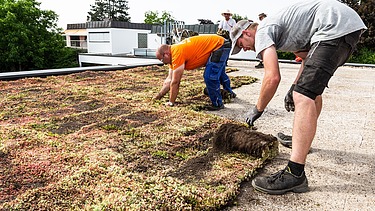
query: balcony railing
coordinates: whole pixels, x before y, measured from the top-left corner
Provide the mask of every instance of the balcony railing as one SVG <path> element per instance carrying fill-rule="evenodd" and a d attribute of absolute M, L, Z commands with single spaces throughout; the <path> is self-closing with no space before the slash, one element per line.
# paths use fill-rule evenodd
<path fill-rule="evenodd" d="M 70 43 L 70 47 L 74 48 L 87 49 L 87 41 L 85 40 L 71 40 Z"/>

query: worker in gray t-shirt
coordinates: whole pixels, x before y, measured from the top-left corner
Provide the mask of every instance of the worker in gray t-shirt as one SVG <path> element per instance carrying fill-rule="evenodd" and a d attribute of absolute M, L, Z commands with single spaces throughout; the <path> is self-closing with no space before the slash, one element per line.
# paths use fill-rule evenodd
<path fill-rule="evenodd" d="M 335 0 L 315 1 L 304 1 L 294 5 L 292 5 L 272 16 L 270 16 L 262 21 L 257 28 L 256 40 L 255 44 L 256 54 L 259 56 L 262 51 L 274 44 L 277 50 L 292 52 L 310 49 L 311 44 L 320 41 L 332 40 L 362 29 L 366 28 L 363 22 L 355 11 L 350 8 L 346 5 Z"/>
<path fill-rule="evenodd" d="M 327 86 L 330 79 L 338 67 L 344 64 L 352 53 L 363 31 L 367 29 L 360 17 L 355 11 L 346 5 L 336 0 L 309 0 L 285 7 L 274 15 L 270 15 L 259 24 L 244 20 L 240 21 L 233 27 L 230 35 L 233 43 L 232 54 L 236 54 L 242 49 L 255 51 L 258 58 L 263 60 L 265 72 L 258 100 L 254 108 L 250 110 L 249 115 L 246 121 L 250 127 L 259 118 L 274 95 L 281 80 L 277 54 L 277 50 L 292 52 L 303 60 L 296 78 L 284 101 L 286 111 L 294 111 L 294 117 L 292 139 L 292 152 L 286 168 L 268 177 L 258 177 L 251 182 L 256 190 L 272 194 L 282 194 L 289 191 L 298 192 L 308 192 L 308 184 L 304 169 L 307 156 L 317 129 L 317 121 L 322 108 L 322 94 Z"/>

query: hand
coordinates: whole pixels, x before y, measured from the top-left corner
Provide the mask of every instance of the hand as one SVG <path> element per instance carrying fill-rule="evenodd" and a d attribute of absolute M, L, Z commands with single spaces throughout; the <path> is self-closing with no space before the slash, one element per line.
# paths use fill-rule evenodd
<path fill-rule="evenodd" d="M 174 103 L 173 103 L 169 101 L 170 102 L 165 103 L 165 106 L 173 107 L 174 105 Z"/>
<path fill-rule="evenodd" d="M 293 92 L 295 85 L 296 84 L 292 84 L 291 88 L 290 89 L 287 93 L 284 99 L 284 104 L 285 108 L 289 113 L 290 111 L 294 112 L 295 108 L 293 97 Z"/>
<path fill-rule="evenodd" d="M 154 97 L 155 100 L 159 100 L 163 98 L 164 96 L 164 94 L 159 93 L 155 96 Z"/>
<path fill-rule="evenodd" d="M 250 126 L 254 126 L 254 124 L 255 120 L 256 120 L 262 115 L 263 111 L 259 111 L 256 106 L 251 110 L 250 115 L 250 116 L 246 118 L 246 123 Z"/>

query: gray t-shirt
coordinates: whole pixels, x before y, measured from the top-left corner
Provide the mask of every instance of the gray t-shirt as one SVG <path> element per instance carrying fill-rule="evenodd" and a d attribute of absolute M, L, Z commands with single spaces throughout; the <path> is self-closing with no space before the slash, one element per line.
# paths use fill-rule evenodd
<path fill-rule="evenodd" d="M 355 11 L 346 5 L 335 0 L 309 0 L 294 4 L 283 9 L 274 15 L 272 15 L 262 20 L 258 27 L 255 39 L 255 48 L 257 57 L 261 59 L 260 52 L 274 44 L 277 50 L 292 52 L 303 50 L 308 50 L 312 44 L 318 41 L 332 40 L 362 29 L 367 29 L 360 17 Z"/>

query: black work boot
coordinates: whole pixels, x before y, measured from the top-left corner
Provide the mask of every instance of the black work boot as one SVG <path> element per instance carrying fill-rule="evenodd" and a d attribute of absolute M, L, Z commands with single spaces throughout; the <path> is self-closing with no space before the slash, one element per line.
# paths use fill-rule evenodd
<path fill-rule="evenodd" d="M 232 99 L 236 98 L 237 95 L 233 92 L 231 93 L 230 94 L 230 98 Z"/>
<path fill-rule="evenodd" d="M 207 110 L 212 111 L 216 111 L 222 109 L 224 109 L 225 108 L 223 104 L 219 106 L 216 106 L 212 105 L 206 106 L 206 108 Z"/>
<path fill-rule="evenodd" d="M 301 193 L 306 192 L 309 190 L 308 186 L 308 182 L 304 170 L 301 175 L 302 176 L 297 176 L 291 173 L 289 167 L 284 168 L 286 169 L 281 170 L 276 173 L 269 176 L 263 177 L 259 177 L 255 178 L 252 182 L 252 186 L 253 186 L 255 190 L 266 193 L 274 195 L 280 195 L 290 191 L 297 193 Z"/>
<path fill-rule="evenodd" d="M 264 68 L 264 66 L 262 62 L 258 62 L 260 63 L 254 67 L 256 68 Z"/>

